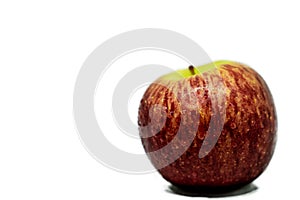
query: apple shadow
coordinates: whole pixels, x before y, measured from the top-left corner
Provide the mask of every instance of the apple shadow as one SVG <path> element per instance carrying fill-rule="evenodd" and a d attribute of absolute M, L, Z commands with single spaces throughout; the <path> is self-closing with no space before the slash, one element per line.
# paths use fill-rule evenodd
<path fill-rule="evenodd" d="M 181 186 L 169 185 L 168 189 L 166 189 L 166 191 L 173 194 L 186 196 L 193 197 L 225 197 L 236 196 L 251 193 L 257 190 L 258 188 L 257 186 L 252 183 L 243 186 L 237 187 L 216 188 L 212 188 L 196 187 L 183 187 Z"/>

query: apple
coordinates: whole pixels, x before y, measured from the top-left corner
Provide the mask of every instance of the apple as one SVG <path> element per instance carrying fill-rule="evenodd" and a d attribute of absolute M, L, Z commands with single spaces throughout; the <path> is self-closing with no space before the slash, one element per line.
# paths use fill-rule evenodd
<path fill-rule="evenodd" d="M 267 85 L 261 76 L 251 68 L 241 63 L 230 61 L 219 61 L 198 67 L 190 66 L 186 69 L 170 73 L 159 78 L 148 87 L 144 94 L 139 107 L 138 118 L 139 131 L 144 149 L 153 165 L 165 179 L 174 185 L 180 187 L 218 188 L 242 186 L 252 182 L 265 170 L 270 161 L 274 151 L 276 141 L 277 123 L 276 112 L 272 96 Z"/>

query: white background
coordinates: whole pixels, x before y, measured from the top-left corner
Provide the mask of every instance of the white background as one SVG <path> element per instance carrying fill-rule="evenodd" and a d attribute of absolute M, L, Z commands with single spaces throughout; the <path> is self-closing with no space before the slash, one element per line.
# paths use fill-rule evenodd
<path fill-rule="evenodd" d="M 231 1 L 177 1 L 173 0 L 159 1 L 128 1 L 97 1 L 50 1 L 46 3 L 39 1 L 1 1 L 0 6 L 0 175 L 0 199 L 165 199 L 188 199 L 189 197 L 179 196 L 166 192 L 168 185 L 158 174 L 132 175 L 119 173 L 105 167 L 90 156 L 82 145 L 76 131 L 72 111 L 72 96 L 76 77 L 84 60 L 97 46 L 114 35 L 137 28 L 163 28 L 179 32 L 191 38 L 203 47 L 213 60 L 226 59 L 244 62 L 256 69 L 265 79 L 271 89 L 276 103 L 279 123 L 278 140 L 276 151 L 272 161 L 265 173 L 254 182 L 260 188 L 252 194 L 230 198 L 243 199 L 261 199 L 279 197 L 299 197 L 298 187 L 299 183 L 299 115 L 299 59 L 300 33 L 299 26 L 300 12 L 296 1 Z M 127 148 L 124 142 L 122 148 Z"/>

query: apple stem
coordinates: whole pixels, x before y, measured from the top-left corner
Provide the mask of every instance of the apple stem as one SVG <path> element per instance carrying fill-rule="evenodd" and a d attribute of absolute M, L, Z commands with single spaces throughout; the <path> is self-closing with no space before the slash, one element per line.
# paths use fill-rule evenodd
<path fill-rule="evenodd" d="M 191 65 L 190 64 L 189 69 L 192 75 L 195 75 L 195 70 L 193 69 L 195 69 L 193 65 Z"/>

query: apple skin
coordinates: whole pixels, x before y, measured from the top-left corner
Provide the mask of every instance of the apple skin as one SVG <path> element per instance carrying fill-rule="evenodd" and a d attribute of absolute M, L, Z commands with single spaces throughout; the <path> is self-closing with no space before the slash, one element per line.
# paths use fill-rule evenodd
<path fill-rule="evenodd" d="M 184 77 L 176 78 L 171 73 L 161 77 L 149 86 L 144 94 L 139 107 L 138 118 L 139 130 L 143 146 L 151 162 L 165 179 L 174 185 L 185 187 L 195 187 L 216 188 L 246 185 L 258 177 L 265 169 L 269 163 L 273 154 L 276 141 L 277 123 L 276 112 L 272 96 L 266 83 L 258 73 L 246 65 L 231 61 L 219 61 L 213 63 L 221 76 L 220 81 L 225 85 L 225 99 L 223 113 L 212 112 L 212 103 L 208 85 L 202 75 L 208 69 L 198 67 L 198 73 L 194 74 L 187 70 L 177 71 Z M 203 157 L 199 158 L 199 152 L 204 140 L 207 136 L 211 118 L 216 114 L 225 115 L 222 124 L 218 124 L 218 120 L 212 125 L 221 127 L 221 133 L 210 133 L 212 138 L 217 137 L 215 146 Z M 174 162 L 168 163 L 175 149 L 183 149 L 183 153 Z M 186 147 L 185 136 L 189 136 L 195 134 L 192 143 Z M 196 133 L 191 133 L 190 127 L 199 123 Z M 150 109 L 159 104 L 167 115 L 162 114 L 162 109 Z M 195 91 L 196 102 L 189 95 Z M 187 112 L 186 119 L 181 119 L 182 112 Z M 177 134 L 181 134 L 177 141 L 172 141 Z M 195 104 L 199 113 L 195 115 Z M 184 97 L 178 100 L 178 94 Z M 161 168 L 163 161 L 167 165 Z M 186 105 L 184 111 L 181 105 Z M 167 146 L 163 151 L 158 151 Z M 160 124 L 156 128 L 154 124 Z M 155 155 L 150 152 L 157 152 Z M 152 126 L 148 126 L 151 122 Z"/>

